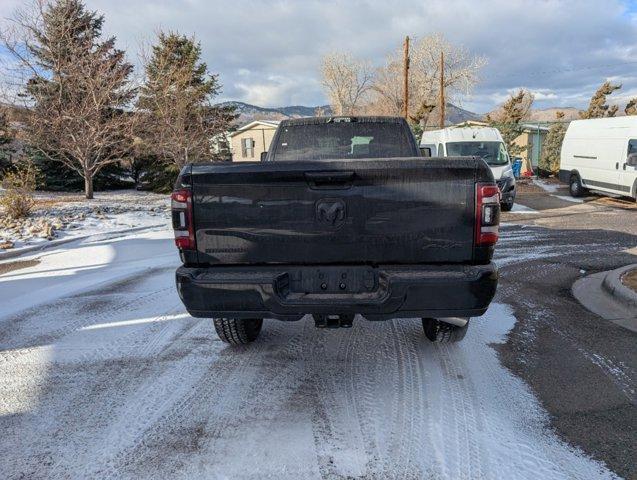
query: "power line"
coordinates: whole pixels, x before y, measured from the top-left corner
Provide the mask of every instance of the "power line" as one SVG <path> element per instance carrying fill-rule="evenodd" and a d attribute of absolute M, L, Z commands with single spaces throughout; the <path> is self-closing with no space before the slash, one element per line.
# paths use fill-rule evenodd
<path fill-rule="evenodd" d="M 523 77 L 533 77 L 551 75 L 563 73 L 577 72 L 616 67 L 637 64 L 637 60 L 633 61 L 610 64 L 592 66 L 584 67 L 556 69 L 550 70 L 536 71 L 515 73 L 511 74 L 485 75 L 486 78 L 500 78 Z"/>

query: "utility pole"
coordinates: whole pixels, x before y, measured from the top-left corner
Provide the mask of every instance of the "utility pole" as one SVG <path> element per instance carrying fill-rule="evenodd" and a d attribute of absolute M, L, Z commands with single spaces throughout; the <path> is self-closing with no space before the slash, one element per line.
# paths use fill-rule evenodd
<path fill-rule="evenodd" d="M 441 51 L 440 58 L 440 97 L 439 101 L 440 115 L 440 128 L 445 128 L 445 108 L 444 75 L 444 53 L 445 52 Z"/>
<path fill-rule="evenodd" d="M 408 122 L 409 106 L 409 84 L 408 80 L 409 76 L 409 36 L 406 36 L 404 43 L 404 52 L 403 75 L 403 115 Z"/>

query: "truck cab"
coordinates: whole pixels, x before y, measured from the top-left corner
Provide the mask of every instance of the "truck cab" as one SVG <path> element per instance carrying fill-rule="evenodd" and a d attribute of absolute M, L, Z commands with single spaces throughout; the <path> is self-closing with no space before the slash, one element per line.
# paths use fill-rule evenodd
<path fill-rule="evenodd" d="M 452 157 L 475 156 L 483 159 L 491 170 L 501 193 L 501 207 L 503 211 L 510 211 L 513 207 L 516 194 L 516 182 L 514 177 L 510 158 L 501 134 L 496 128 L 483 126 L 473 127 L 451 127 L 423 132 L 420 145 L 421 151 L 424 156 L 437 157 Z"/>

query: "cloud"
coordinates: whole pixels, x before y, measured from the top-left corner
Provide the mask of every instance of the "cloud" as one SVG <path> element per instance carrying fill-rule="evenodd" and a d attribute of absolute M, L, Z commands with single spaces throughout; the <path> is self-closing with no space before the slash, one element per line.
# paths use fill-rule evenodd
<path fill-rule="evenodd" d="M 326 102 L 318 77 L 320 56 L 332 50 L 347 51 L 380 65 L 389 53 L 399 48 L 406 34 L 419 37 L 441 31 L 451 42 L 462 45 L 475 54 L 487 56 L 489 63 L 482 73 L 482 81 L 471 96 L 464 99 L 463 106 L 480 112 L 490 111 L 512 89 L 522 86 L 536 92 L 536 102 L 540 108 L 553 105 L 583 107 L 597 87 L 606 77 L 613 76 L 623 83 L 625 91 L 637 88 L 637 80 L 629 73 L 637 68 L 637 17 L 633 9 L 619 0 L 571 0 L 536 2 L 517 0 L 491 0 L 479 2 L 464 0 L 400 0 L 389 2 L 366 0 L 234 0 L 87 0 L 89 7 L 106 15 L 105 31 L 117 35 L 119 46 L 127 49 L 132 60 L 137 61 L 137 52 L 145 39 L 151 39 L 158 28 L 196 35 L 202 44 L 204 58 L 211 71 L 219 74 L 224 87 L 222 98 L 257 102 L 265 107 L 294 104 L 317 105 Z M 18 0 L 2 0 L 5 12 L 18 4 Z"/>

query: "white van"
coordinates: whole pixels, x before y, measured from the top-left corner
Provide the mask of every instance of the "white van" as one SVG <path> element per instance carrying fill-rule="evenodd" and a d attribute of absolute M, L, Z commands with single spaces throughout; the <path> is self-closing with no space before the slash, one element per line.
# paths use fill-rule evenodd
<path fill-rule="evenodd" d="M 501 191 L 501 208 L 505 211 L 510 211 L 514 203 L 516 192 L 516 184 L 511 165 L 510 158 L 500 132 L 496 128 L 479 126 L 472 127 L 450 127 L 442 129 L 423 132 L 420 146 L 423 156 L 441 157 L 450 156 L 478 156 L 484 159 L 489 166 Z"/>
<path fill-rule="evenodd" d="M 568 183 L 571 195 L 575 197 L 581 196 L 589 189 L 605 193 L 627 196 L 637 200 L 637 116 L 624 116 L 598 119 L 576 120 L 570 123 L 562 144 L 559 177 L 562 182 Z"/>

